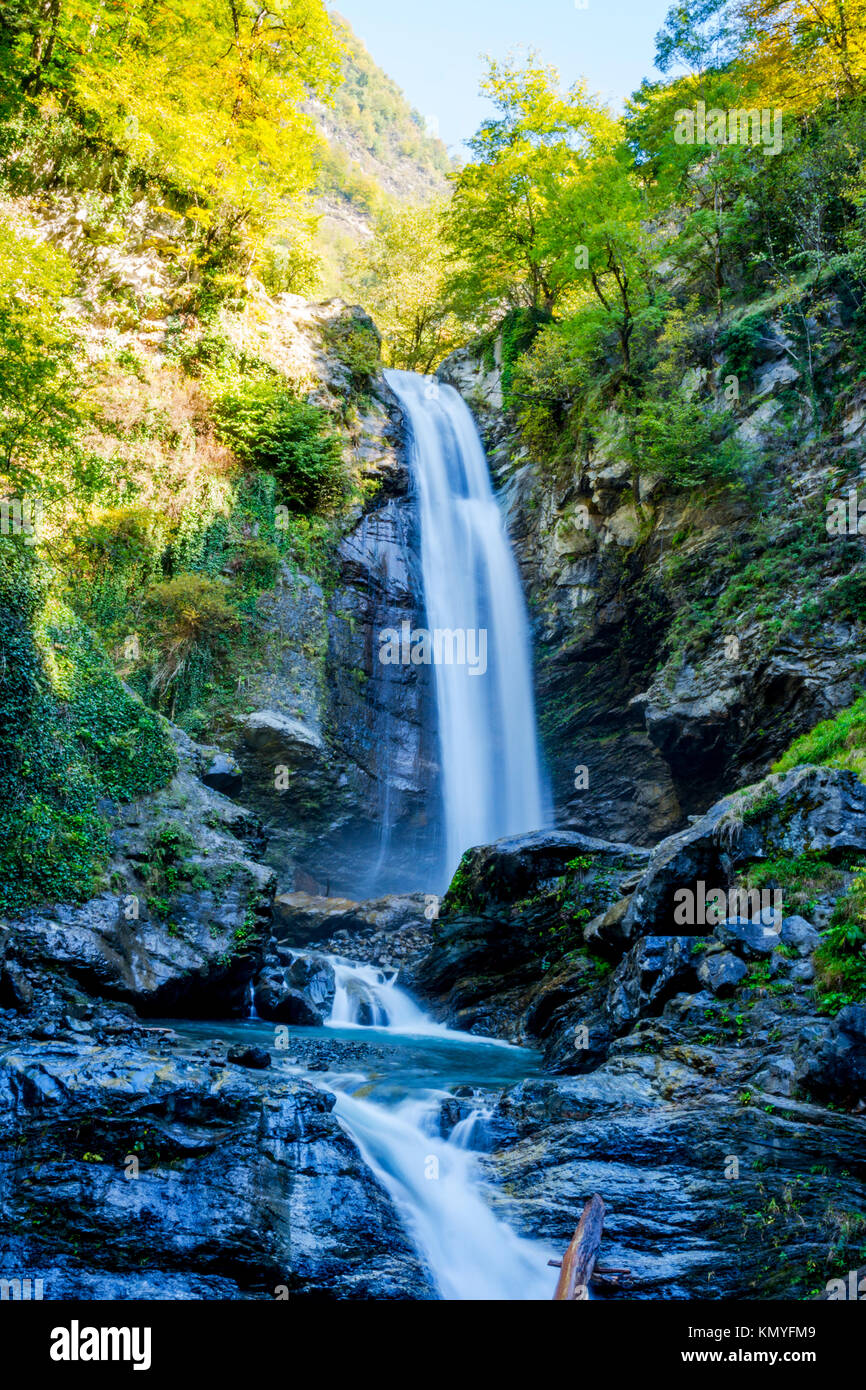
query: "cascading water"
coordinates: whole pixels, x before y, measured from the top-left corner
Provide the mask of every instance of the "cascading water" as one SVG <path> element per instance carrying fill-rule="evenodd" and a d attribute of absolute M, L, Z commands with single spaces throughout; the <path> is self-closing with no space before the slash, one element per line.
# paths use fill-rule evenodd
<path fill-rule="evenodd" d="M 409 372 L 389 371 L 385 375 L 405 414 L 410 433 L 410 465 L 419 507 L 422 582 L 427 626 L 433 651 L 444 830 L 443 883 L 449 881 L 465 849 L 538 828 L 544 823 L 544 800 L 532 688 L 529 628 L 518 573 L 492 489 L 484 451 L 470 411 L 455 389 Z M 401 661 L 412 660 L 404 645 Z M 436 634 L 445 634 L 437 650 Z"/>
<path fill-rule="evenodd" d="M 529 630 L 517 569 L 492 489 L 484 452 L 470 412 L 455 390 L 411 373 L 388 372 L 388 382 L 403 407 L 409 430 L 411 468 L 418 504 L 425 631 L 403 634 L 400 665 L 433 660 L 444 835 L 439 877 L 444 888 L 467 848 L 542 827 L 544 803 L 532 688 Z M 335 1067 L 325 1084 L 336 1097 L 334 1111 L 393 1200 L 444 1299 L 546 1299 L 552 1297 L 551 1248 L 520 1236 L 490 1207 L 474 1152 L 483 1146 L 490 1110 L 483 1098 L 442 1138 L 443 1104 L 453 1102 L 453 1085 L 470 1079 L 491 1093 L 522 1078 L 539 1064 L 532 1054 L 504 1042 L 460 1033 L 430 1019 L 397 984 L 398 973 L 328 955 L 334 974 L 334 1002 L 323 1034 L 357 1048 L 359 1030 L 369 1037 L 375 1059 L 365 1072 L 346 1073 Z M 378 860 L 371 864 L 371 878 L 378 882 L 391 849 L 390 774 L 383 802 Z M 245 1030 L 260 1029 L 267 1044 L 266 1025 L 256 1018 L 252 991 Z M 323 1082 L 318 1063 L 314 1085 Z"/>
<path fill-rule="evenodd" d="M 408 1100 L 392 1110 L 352 1095 L 336 1086 L 336 1112 L 355 1139 L 364 1158 L 389 1192 L 432 1271 L 443 1298 L 458 1300 L 550 1300 L 552 1280 L 548 1262 L 554 1251 L 546 1246 L 520 1237 L 492 1212 L 479 1192 L 472 1155 L 466 1147 L 442 1140 L 433 1133 L 433 1121 L 444 1093 Z"/>
<path fill-rule="evenodd" d="M 310 1079 L 337 1097 L 334 1112 L 388 1192 L 443 1299 L 500 1300 L 550 1299 L 556 1282 L 547 1263 L 557 1252 L 545 1243 L 520 1236 L 492 1208 L 475 1155 L 487 1147 L 485 1129 L 491 1111 L 483 1099 L 539 1070 L 536 1056 L 503 1041 L 458 1032 L 429 1018 L 397 983 L 397 973 L 327 955 L 335 975 L 335 998 L 325 1032 L 338 1050 L 344 1041 L 355 1049 L 361 1036 L 371 1043 L 376 1059 L 363 1070 L 347 1072 L 337 1063 L 325 1078 L 318 1067 Z M 301 1070 L 295 1060 L 273 1045 L 273 1026 L 252 1017 L 243 1023 L 176 1024 L 178 1031 L 213 1041 L 214 1034 L 256 1042 L 272 1051 L 272 1066 Z M 469 1114 L 455 1123 L 447 1140 L 441 1133 L 442 1106 L 452 1101 L 455 1084 L 465 1088 L 469 1079 L 476 1099 Z M 299 1039 L 317 1031 L 304 1026 L 289 1028 Z M 295 957 L 322 957 L 318 952 L 297 951 Z"/>
<path fill-rule="evenodd" d="M 407 1033 L 425 1033 L 433 1025 L 405 992 L 395 987 L 396 973 L 391 971 L 390 977 L 376 967 L 346 961 L 338 957 L 327 957 L 334 968 L 335 976 L 335 996 L 329 1023 L 334 1026 L 358 1025 L 362 1026 L 391 1027 Z"/>
<path fill-rule="evenodd" d="M 351 1079 L 335 1077 L 332 1085 L 337 1097 L 335 1112 L 355 1139 L 365 1159 L 388 1190 L 433 1273 L 443 1299 L 518 1300 L 550 1298 L 551 1277 L 547 1264 L 551 1250 L 521 1238 L 491 1212 L 479 1189 L 472 1152 L 477 1131 L 488 1113 L 481 1107 L 456 1124 L 447 1142 L 436 1133 L 439 1108 L 448 1091 L 424 1091 L 389 1107 L 352 1093 Z M 397 984 L 397 974 L 332 956 L 336 987 L 329 1027 L 366 1026 L 404 1036 L 433 1038 L 458 1045 L 488 1048 L 509 1047 L 494 1040 L 481 1040 L 432 1021 Z"/>

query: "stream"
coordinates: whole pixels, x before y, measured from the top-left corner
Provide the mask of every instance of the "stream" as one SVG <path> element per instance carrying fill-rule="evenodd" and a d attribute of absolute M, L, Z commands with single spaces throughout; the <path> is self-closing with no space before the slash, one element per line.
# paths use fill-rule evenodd
<path fill-rule="evenodd" d="M 513 1086 L 524 1078 L 543 1074 L 537 1055 L 527 1049 L 454 1031 L 429 1019 L 397 984 L 391 973 L 330 956 L 338 982 L 331 1017 L 323 1028 L 269 1024 L 254 1018 L 235 1022 L 195 1023 L 172 1021 L 167 1026 L 198 1044 L 211 1040 L 262 1047 L 270 1051 L 274 1067 L 303 1077 L 337 1096 L 335 1113 L 386 1190 L 444 1300 L 551 1300 L 557 1275 L 547 1264 L 563 1252 L 519 1236 L 492 1211 L 473 1147 L 483 1130 L 481 1113 L 473 1110 L 443 1140 L 439 1128 L 440 1107 L 458 1087 L 488 1090 Z M 290 1054 L 295 1037 L 300 1045 L 316 1038 L 333 1045 L 337 1059 L 343 1044 L 371 1044 L 369 1061 L 330 1062 L 328 1071 L 308 1069 Z M 373 1016 L 373 1023 L 359 1023 L 358 1018 Z"/>

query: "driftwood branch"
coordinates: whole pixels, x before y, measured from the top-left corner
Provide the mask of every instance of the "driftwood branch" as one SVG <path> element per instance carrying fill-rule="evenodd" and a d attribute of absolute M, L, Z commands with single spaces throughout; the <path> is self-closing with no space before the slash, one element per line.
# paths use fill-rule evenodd
<path fill-rule="evenodd" d="M 605 1212 L 605 1205 L 600 1195 L 596 1193 L 587 1202 L 571 1242 L 561 1263 L 561 1271 L 553 1301 L 572 1301 L 586 1298 L 589 1285 L 598 1255 L 602 1235 Z"/>

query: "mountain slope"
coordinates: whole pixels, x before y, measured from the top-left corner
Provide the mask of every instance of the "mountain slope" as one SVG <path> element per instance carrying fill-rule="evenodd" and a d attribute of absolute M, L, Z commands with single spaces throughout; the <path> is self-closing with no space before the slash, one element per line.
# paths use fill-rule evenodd
<path fill-rule="evenodd" d="M 345 255 L 367 235 L 374 210 L 388 200 L 406 203 L 426 202 L 445 192 L 447 174 L 453 166 L 444 143 L 427 132 L 423 117 L 411 107 L 397 84 L 381 70 L 346 21 L 336 12 L 331 17 L 347 53 L 344 64 L 345 80 L 338 89 L 332 107 L 316 101 L 307 106 L 329 146 L 320 166 L 318 208 L 323 215 L 317 248 L 325 264 L 326 290 L 335 293 L 339 288 L 340 265 Z"/>

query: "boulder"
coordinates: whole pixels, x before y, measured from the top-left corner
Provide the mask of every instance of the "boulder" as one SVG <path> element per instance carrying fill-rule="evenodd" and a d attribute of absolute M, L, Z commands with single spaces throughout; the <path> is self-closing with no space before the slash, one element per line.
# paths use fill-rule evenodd
<path fill-rule="evenodd" d="M 611 978 L 605 1006 L 613 1030 L 618 1033 L 626 1032 L 641 1016 L 660 1013 L 665 1003 L 675 994 L 692 986 L 695 978 L 696 966 L 693 949 L 696 941 L 694 937 L 649 937 L 641 938 L 622 960 Z"/>
<path fill-rule="evenodd" d="M 259 1017 L 268 1021 L 305 1026 L 321 1026 L 329 1014 L 334 992 L 333 969 L 323 961 L 321 968 L 316 974 L 300 972 L 305 983 L 300 987 L 291 979 L 292 964 L 287 969 L 269 968 L 260 974 L 254 986 L 254 1004 Z M 314 983 L 317 997 L 307 990 L 306 982 Z"/>
<path fill-rule="evenodd" d="M 747 974 L 747 967 L 739 957 L 727 951 L 703 955 L 697 968 L 697 976 L 701 985 L 707 988 L 716 996 L 724 997 L 732 994 Z"/>
<path fill-rule="evenodd" d="M 273 932 L 275 939 L 290 946 L 302 947 L 326 941 L 345 931 L 347 942 L 355 934 L 365 934 L 371 931 L 389 933 L 407 926 L 426 926 L 430 895 L 420 894 L 397 894 L 362 902 L 341 898 L 324 897 L 302 892 L 277 895 L 275 900 Z M 434 909 L 438 909 L 438 899 L 433 898 Z"/>
<path fill-rule="evenodd" d="M 229 1048 L 227 1055 L 227 1060 L 232 1063 L 255 1070 L 263 1070 L 271 1065 L 271 1055 L 266 1050 L 256 1046 L 243 1047 L 238 1044 Z"/>
<path fill-rule="evenodd" d="M 286 1295 L 330 1300 L 415 1299 L 436 1295 L 385 1190 L 333 1112 L 335 1097 L 275 1065 L 262 1067 L 258 1048 L 243 1048 L 236 1064 L 226 1066 L 202 1050 L 133 1026 L 102 1042 L 20 1042 L 0 1053 L 0 1268 L 43 1278 L 45 1299 L 275 1299 Z M 137 1156 L 135 1180 L 130 1182 L 129 1155 Z"/>
<path fill-rule="evenodd" d="M 767 1065 L 753 1077 L 755 1087 L 769 1094 L 790 1097 L 794 1091 L 796 1076 L 796 1067 L 793 1057 L 784 1056 L 771 1059 Z"/>
<path fill-rule="evenodd" d="M 797 1051 L 797 1078 L 801 1087 L 807 1094 L 820 1099 L 833 1099 L 849 1103 L 866 1098 L 866 1004 L 851 1004 L 842 1009 L 817 1039 L 810 1030 L 800 1036 Z"/>
<path fill-rule="evenodd" d="M 774 925 L 768 925 L 764 922 L 740 918 L 732 918 L 717 925 L 714 934 L 721 942 L 746 958 L 757 958 L 770 955 L 779 946 L 781 921 Z"/>
<path fill-rule="evenodd" d="M 325 755 L 324 741 L 318 731 L 302 721 L 270 710 L 253 712 L 244 719 L 241 730 L 242 741 L 270 771 L 271 782 L 277 765 L 285 765 L 291 770 L 314 763 Z"/>
<path fill-rule="evenodd" d="M 560 1065 L 559 1044 L 573 1067 L 582 1062 L 560 1030 L 573 1034 L 566 1017 L 575 988 L 580 994 L 601 983 L 585 948 L 583 923 L 601 917 L 622 897 L 622 886 L 646 865 L 649 851 L 568 831 L 546 831 L 504 839 L 465 853 L 433 924 L 431 953 L 413 971 L 413 985 L 430 1000 L 436 1014 L 464 1029 L 516 1040 L 545 1036 L 556 1053 L 551 1059 Z"/>
<path fill-rule="evenodd" d="M 501 904 L 515 903 L 538 891 L 539 886 L 551 880 L 564 877 L 569 863 L 581 856 L 609 866 L 625 879 L 628 871 L 646 868 L 650 851 L 635 846 L 602 840 L 573 831 L 554 830 L 503 838 L 492 845 L 473 848 L 465 853 L 450 885 L 443 904 L 443 912 L 458 911 L 496 912 Z"/>
<path fill-rule="evenodd" d="M 314 1006 L 323 1010 L 329 1015 L 333 1003 L 335 991 L 335 974 L 332 965 L 324 957 L 308 956 L 298 956 L 293 959 L 285 973 L 286 979 L 292 987 L 305 993 Z"/>
<path fill-rule="evenodd" d="M 781 926 L 781 943 L 796 950 L 799 956 L 804 957 L 811 955 L 817 948 L 820 943 L 820 933 L 803 917 L 795 915 L 784 919 Z"/>

